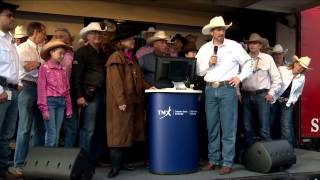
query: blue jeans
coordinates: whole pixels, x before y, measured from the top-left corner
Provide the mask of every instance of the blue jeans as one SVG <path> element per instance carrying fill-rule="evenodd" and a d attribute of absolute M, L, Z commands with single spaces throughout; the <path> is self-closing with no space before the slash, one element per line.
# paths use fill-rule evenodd
<path fill-rule="evenodd" d="M 47 100 L 49 115 L 49 120 L 45 120 L 45 126 L 46 130 L 45 137 L 45 146 L 49 147 L 53 147 L 58 146 L 59 141 L 59 137 L 60 131 L 64 117 L 65 107 L 65 98 L 63 97 L 48 97 Z"/>
<path fill-rule="evenodd" d="M 277 108 L 277 113 L 274 117 L 274 115 L 272 115 L 272 123 L 276 123 L 280 125 L 280 126 L 277 127 L 280 128 L 281 139 L 286 139 L 292 145 L 294 145 L 294 121 L 293 123 L 294 117 L 294 105 L 292 104 L 288 107 L 286 106 L 286 102 L 282 102 L 276 101 L 273 105 L 272 109 L 273 109 Z"/>
<path fill-rule="evenodd" d="M 23 167 L 26 157 L 28 153 L 30 141 L 31 136 L 31 146 L 44 146 L 45 137 L 45 129 L 44 124 L 41 113 L 37 105 L 37 86 L 29 85 L 24 83 L 24 88 L 20 93 L 18 99 L 19 117 L 19 121 L 17 135 L 16 146 L 14 160 L 14 166 L 17 168 Z"/>
<path fill-rule="evenodd" d="M 100 149 L 92 148 L 92 142 L 94 133 L 95 135 L 96 127 L 96 122 L 99 121 L 105 121 L 105 119 L 97 119 L 103 117 L 98 115 L 106 110 L 103 107 L 104 100 L 105 98 L 103 93 L 98 91 L 95 97 L 92 101 L 87 101 L 88 105 L 84 108 L 81 109 L 81 114 L 80 114 L 82 122 L 82 125 L 80 129 L 80 145 L 81 151 L 91 159 L 94 160 L 98 155 L 97 156 L 97 151 L 101 151 Z M 105 127 L 98 127 L 104 129 L 104 134 L 106 134 Z M 100 144 L 105 143 L 100 141 Z"/>
<path fill-rule="evenodd" d="M 72 108 L 73 112 L 72 117 L 71 119 L 64 118 L 64 123 L 63 121 L 65 132 L 64 147 L 70 147 L 68 148 L 75 147 L 77 143 L 77 138 L 79 125 L 78 109 L 77 100 L 75 96 L 72 96 Z"/>
<path fill-rule="evenodd" d="M 4 174 L 7 169 L 7 164 L 10 152 L 9 147 L 8 149 L 9 143 L 9 142 L 14 135 L 17 120 L 18 116 L 18 92 L 16 91 L 12 91 L 12 100 L 1 103 L 0 104 L 0 176 Z"/>
<path fill-rule="evenodd" d="M 224 166 L 232 167 L 235 154 L 235 144 L 237 128 L 238 110 L 238 105 L 237 100 L 236 89 L 228 85 L 218 88 L 206 87 L 205 94 L 205 104 L 209 144 L 208 145 L 208 154 L 209 162 L 212 164 L 218 165 L 222 164 Z M 221 141 L 222 143 L 222 155 L 223 159 L 221 162 Z M 222 134 L 222 138 L 220 138 L 220 134 Z"/>
<path fill-rule="evenodd" d="M 257 119 L 259 120 L 259 126 L 260 124 L 259 133 L 263 141 L 271 140 L 270 133 L 270 125 L 271 127 L 270 118 L 270 109 L 271 105 L 266 101 L 264 97 L 268 94 L 266 92 L 254 95 L 248 95 L 244 94 L 243 97 L 243 118 L 246 142 L 248 147 L 255 143 L 255 130 L 254 126 L 255 124 L 254 120 Z M 257 115 L 257 117 L 254 116 Z"/>

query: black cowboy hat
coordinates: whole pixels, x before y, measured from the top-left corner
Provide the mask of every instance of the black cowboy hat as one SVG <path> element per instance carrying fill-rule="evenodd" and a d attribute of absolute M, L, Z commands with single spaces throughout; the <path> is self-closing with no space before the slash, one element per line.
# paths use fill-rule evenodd
<path fill-rule="evenodd" d="M 14 11 L 20 6 L 13 4 L 4 2 L 0 0 L 0 12 L 6 9 L 9 9 L 10 11 Z"/>

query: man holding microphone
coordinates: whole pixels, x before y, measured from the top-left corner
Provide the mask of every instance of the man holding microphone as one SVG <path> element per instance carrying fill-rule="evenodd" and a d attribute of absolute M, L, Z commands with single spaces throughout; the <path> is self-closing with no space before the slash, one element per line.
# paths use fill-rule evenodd
<path fill-rule="evenodd" d="M 205 104 L 207 124 L 208 134 L 208 153 L 209 163 L 202 170 L 210 170 L 214 169 L 218 166 L 222 165 L 222 167 L 219 171 L 220 174 L 226 174 L 231 173 L 232 169 L 233 161 L 235 154 L 235 143 L 237 127 L 238 109 L 236 87 L 243 80 L 250 76 L 253 70 L 253 63 L 251 58 L 242 47 L 239 43 L 225 38 L 225 32 L 232 24 L 226 25 L 222 16 L 212 18 L 209 24 L 203 27 L 202 32 L 205 35 L 212 35 L 212 40 L 201 47 L 196 57 L 197 59 L 197 74 L 204 77 L 206 82 L 205 95 Z M 240 65 L 242 68 L 241 74 L 239 72 Z M 220 131 L 222 131 L 222 136 L 220 141 Z M 222 144 L 222 152 L 220 146 L 221 142 Z"/>

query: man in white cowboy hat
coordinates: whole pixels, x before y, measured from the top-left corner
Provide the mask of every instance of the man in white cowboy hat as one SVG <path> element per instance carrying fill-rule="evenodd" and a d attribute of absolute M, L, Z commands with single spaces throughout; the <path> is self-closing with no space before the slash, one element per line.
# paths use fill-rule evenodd
<path fill-rule="evenodd" d="M 277 67 L 286 65 L 287 63 L 285 59 L 285 57 L 288 51 L 288 49 L 284 49 L 281 45 L 282 44 L 276 44 L 273 48 L 272 50 L 272 54 Z"/>
<path fill-rule="evenodd" d="M 310 64 L 311 60 L 309 57 L 304 57 L 298 58 L 297 56 L 293 56 L 292 63 L 288 66 L 279 66 L 278 68 L 283 82 L 280 91 L 274 95 L 273 102 L 273 106 L 277 107 L 276 116 L 273 120 L 274 123 L 279 122 L 277 127 L 280 132 L 280 137 L 274 137 L 277 138 L 285 139 L 294 146 L 294 105 L 298 100 L 303 90 L 305 81 L 305 77 L 304 72 L 309 69 Z"/>
<path fill-rule="evenodd" d="M 262 44 L 263 40 L 260 35 L 256 33 L 251 33 L 249 40 L 247 40 L 251 58 L 254 60 L 254 70 L 252 75 L 248 78 L 242 82 L 242 89 L 241 96 L 242 94 L 243 112 L 242 110 L 243 115 L 245 138 L 248 147 L 252 145 L 255 141 L 255 137 L 254 120 L 256 120 L 254 114 L 257 114 L 258 119 L 260 127 L 258 132 L 262 140 L 271 140 L 270 131 L 270 109 L 274 94 L 280 90 L 282 81 L 281 77 L 272 57 L 269 55 L 260 51 Z"/>
<path fill-rule="evenodd" d="M 15 41 L 15 45 L 17 46 L 26 41 L 28 36 L 27 34 L 27 30 L 22 26 L 24 25 L 20 25 L 16 26 L 14 34 Z"/>
<path fill-rule="evenodd" d="M 136 53 L 136 57 L 138 60 L 143 56 L 147 54 L 152 53 L 154 49 L 153 48 L 153 47 L 149 45 L 151 44 L 146 44 L 146 45 L 140 48 Z M 147 31 L 142 31 L 142 33 L 143 39 L 147 40 L 149 38 L 153 36 L 156 32 L 155 28 L 153 27 L 149 27 Z"/>
<path fill-rule="evenodd" d="M 151 45 L 154 49 L 154 51 L 153 52 L 143 56 L 140 58 L 139 63 L 143 71 L 145 80 L 152 85 L 155 86 L 155 81 L 154 77 L 155 69 L 156 56 L 166 56 L 168 51 L 168 47 L 167 42 L 169 38 L 166 34 L 166 32 L 164 31 L 157 31 L 153 36 L 147 39 L 147 44 Z"/>
<path fill-rule="evenodd" d="M 231 173 L 235 154 L 235 146 L 237 127 L 238 106 L 236 88 L 239 84 L 242 81 L 252 74 L 252 60 L 239 43 L 225 38 L 225 32 L 232 24 L 226 25 L 222 16 L 218 16 L 211 19 L 209 24 L 203 27 L 202 32 L 205 35 L 212 35 L 212 41 L 208 42 L 201 47 L 196 55 L 197 61 L 197 74 L 203 76 L 207 84 L 205 92 L 205 102 L 208 136 L 208 152 L 209 164 L 202 168 L 205 170 L 210 170 L 214 169 L 218 166 L 223 165 L 219 172 L 221 174 Z M 239 74 L 240 66 L 243 66 L 241 71 Z M 222 152 L 220 146 L 222 142 Z M 220 136 L 222 130 L 222 136 L 220 139 Z"/>
<path fill-rule="evenodd" d="M 46 36 L 46 27 L 42 23 L 36 22 L 30 22 L 27 27 L 28 40 L 16 47 L 19 55 L 20 66 L 19 71 L 19 83 L 23 86 L 23 90 L 20 92 L 18 100 L 19 114 L 19 120 L 17 133 L 16 146 L 14 160 L 14 164 L 17 173 L 21 174 L 29 148 L 30 140 L 32 146 L 40 146 L 44 145 L 45 135 L 45 131 L 43 119 L 40 111 L 37 104 L 37 84 L 39 73 L 39 67 L 44 61 L 40 56 L 41 46 L 45 40 Z"/>
<path fill-rule="evenodd" d="M 71 73 L 72 81 L 71 92 L 76 96 L 78 108 L 81 108 L 81 119 L 83 119 L 83 124 L 80 128 L 80 146 L 82 154 L 94 161 L 99 157 L 103 147 L 99 148 L 92 148 L 93 145 L 101 145 L 105 143 L 102 137 L 99 137 L 100 141 L 92 144 L 94 134 L 98 132 L 105 132 L 105 126 L 100 124 L 106 121 L 100 113 L 104 112 L 104 108 L 105 80 L 106 75 L 105 68 L 107 57 L 102 48 L 103 33 L 107 30 L 106 26 L 103 30 L 99 22 L 91 22 L 79 32 L 82 39 L 87 40 L 87 44 L 75 51 L 72 69 L 72 75 Z"/>

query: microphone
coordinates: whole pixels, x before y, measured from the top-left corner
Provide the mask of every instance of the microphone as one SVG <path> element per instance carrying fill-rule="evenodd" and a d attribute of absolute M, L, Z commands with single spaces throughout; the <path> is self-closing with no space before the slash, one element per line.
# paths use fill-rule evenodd
<path fill-rule="evenodd" d="M 218 46 L 214 46 L 214 55 L 217 55 L 218 50 Z"/>
<path fill-rule="evenodd" d="M 214 46 L 214 49 L 213 56 L 216 56 L 218 51 L 218 46 Z M 210 65 L 209 63 L 209 67 L 215 66 L 212 64 Z"/>

